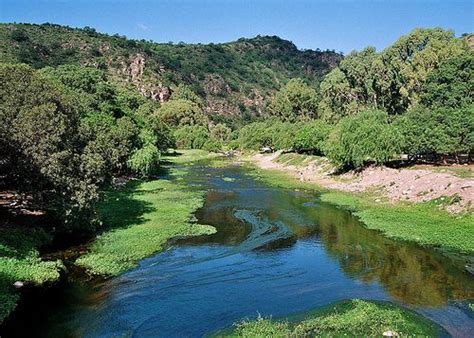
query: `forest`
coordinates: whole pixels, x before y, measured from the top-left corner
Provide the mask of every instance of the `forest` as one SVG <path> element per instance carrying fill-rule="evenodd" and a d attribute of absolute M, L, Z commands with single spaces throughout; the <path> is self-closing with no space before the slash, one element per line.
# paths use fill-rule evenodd
<path fill-rule="evenodd" d="M 193 45 L 131 40 L 121 36 L 100 34 L 92 28 L 76 29 L 58 25 L 0 24 L 0 192 L 13 192 L 25 209 L 41 212 L 43 225 L 33 231 L 15 228 L 14 222 L 3 225 L 11 232 L 0 241 L 2 276 L 15 270 L 20 251 L 9 251 L 26 237 L 33 248 L 56 238 L 64 238 L 73 242 L 90 239 L 105 228 L 97 206 L 107 197 L 106 192 L 123 178 L 152 179 L 159 175 L 163 158 L 170 149 L 198 149 L 213 153 L 229 153 L 278 150 L 323 156 L 341 171 L 356 170 L 372 165 L 408 165 L 420 163 L 472 163 L 474 151 L 474 56 L 472 35 L 456 37 L 453 31 L 437 28 L 415 29 L 382 51 L 369 47 L 343 55 L 334 51 L 299 50 L 290 42 L 277 37 L 263 36 L 223 44 Z M 48 280 L 50 271 L 48 267 L 31 278 L 37 281 Z M 16 302 L 11 296 L 0 294 L 0 302 Z M 0 311 L 0 320 L 6 317 L 14 305 Z M 39 260 L 36 252 L 26 264 L 36 265 Z"/>

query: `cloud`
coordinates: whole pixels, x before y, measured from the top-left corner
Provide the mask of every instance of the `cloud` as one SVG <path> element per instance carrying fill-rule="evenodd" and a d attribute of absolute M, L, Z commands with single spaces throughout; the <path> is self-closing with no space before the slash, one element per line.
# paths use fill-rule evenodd
<path fill-rule="evenodd" d="M 138 23 L 137 26 L 140 30 L 144 31 L 148 31 L 149 29 L 150 28 L 146 25 L 142 23 Z"/>

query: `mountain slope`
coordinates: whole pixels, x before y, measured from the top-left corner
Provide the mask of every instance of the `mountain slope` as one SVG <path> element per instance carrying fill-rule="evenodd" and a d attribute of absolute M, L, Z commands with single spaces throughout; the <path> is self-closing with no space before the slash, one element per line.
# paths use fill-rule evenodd
<path fill-rule="evenodd" d="M 36 25 L 30 24 L 0 24 L 0 62 L 20 62 L 29 64 L 37 68 L 67 64 L 77 64 L 104 69 L 118 81 L 132 85 L 142 94 L 155 100 L 166 101 L 176 85 L 183 83 L 191 86 L 194 91 L 205 99 L 205 110 L 211 117 L 222 116 L 253 116 L 261 114 L 271 95 L 291 78 L 300 77 L 316 87 L 322 77 L 338 64 L 343 57 L 333 51 L 298 50 L 294 44 L 275 36 L 260 36 L 250 39 L 240 39 L 234 42 L 219 44 L 189 44 L 155 43 L 143 40 L 130 40 L 118 35 L 111 36 L 98 33 L 92 28 L 77 29 L 51 24 Z"/>

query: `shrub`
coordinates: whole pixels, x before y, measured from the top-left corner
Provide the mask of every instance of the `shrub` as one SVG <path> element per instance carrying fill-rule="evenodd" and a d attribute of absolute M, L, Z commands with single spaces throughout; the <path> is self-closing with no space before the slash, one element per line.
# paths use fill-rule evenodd
<path fill-rule="evenodd" d="M 204 145 L 210 138 L 209 132 L 205 127 L 201 126 L 185 126 L 178 129 L 174 131 L 174 136 L 176 140 L 176 147 L 180 149 L 202 149 Z"/>
<path fill-rule="evenodd" d="M 359 167 L 363 166 L 367 162 L 374 162 L 378 164 L 386 162 L 394 158 L 400 151 L 400 135 L 397 130 L 388 122 L 388 113 L 380 111 L 365 111 L 356 115 L 343 118 L 337 125 L 335 129 L 330 135 L 326 152 L 329 159 L 338 165 L 344 166 Z"/>
<path fill-rule="evenodd" d="M 327 141 L 330 133 L 333 127 L 332 125 L 322 120 L 317 120 L 304 125 L 297 131 L 294 141 L 294 149 L 299 152 L 311 152 L 319 154 L 324 154 L 325 152 Z"/>

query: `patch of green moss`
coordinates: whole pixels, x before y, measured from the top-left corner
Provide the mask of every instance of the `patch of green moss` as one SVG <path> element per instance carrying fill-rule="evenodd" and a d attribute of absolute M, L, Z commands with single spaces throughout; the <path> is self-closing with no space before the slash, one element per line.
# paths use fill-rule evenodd
<path fill-rule="evenodd" d="M 59 271 L 63 266 L 60 261 L 41 261 L 37 248 L 51 239 L 41 229 L 35 228 L 13 228 L 7 227 L 1 229 L 0 244 L 0 322 L 2 322 L 16 306 L 19 296 L 18 291 L 13 288 L 13 283 L 17 281 L 28 282 L 38 285 L 48 282 L 59 280 Z"/>
<path fill-rule="evenodd" d="M 208 225 L 192 224 L 190 220 L 193 212 L 203 205 L 203 191 L 192 190 L 175 180 L 161 179 L 147 182 L 131 182 L 125 189 L 108 192 L 105 200 L 100 206 L 100 212 L 105 225 L 109 229 L 96 238 L 90 248 L 90 252 L 76 260 L 76 264 L 84 267 L 92 274 L 111 276 L 117 275 L 136 266 L 137 261 L 161 250 L 170 239 L 214 233 L 216 229 Z"/>
<path fill-rule="evenodd" d="M 421 316 L 391 304 L 361 300 L 350 300 L 341 302 L 327 306 L 308 315 L 302 320 L 294 321 L 290 320 L 282 321 L 276 321 L 269 318 L 259 318 L 253 321 L 246 321 L 236 324 L 234 331 L 222 336 L 245 337 L 296 337 L 319 336 L 341 336 L 380 337 L 385 331 L 394 331 L 401 336 L 436 336 L 438 331 L 436 325 Z"/>

